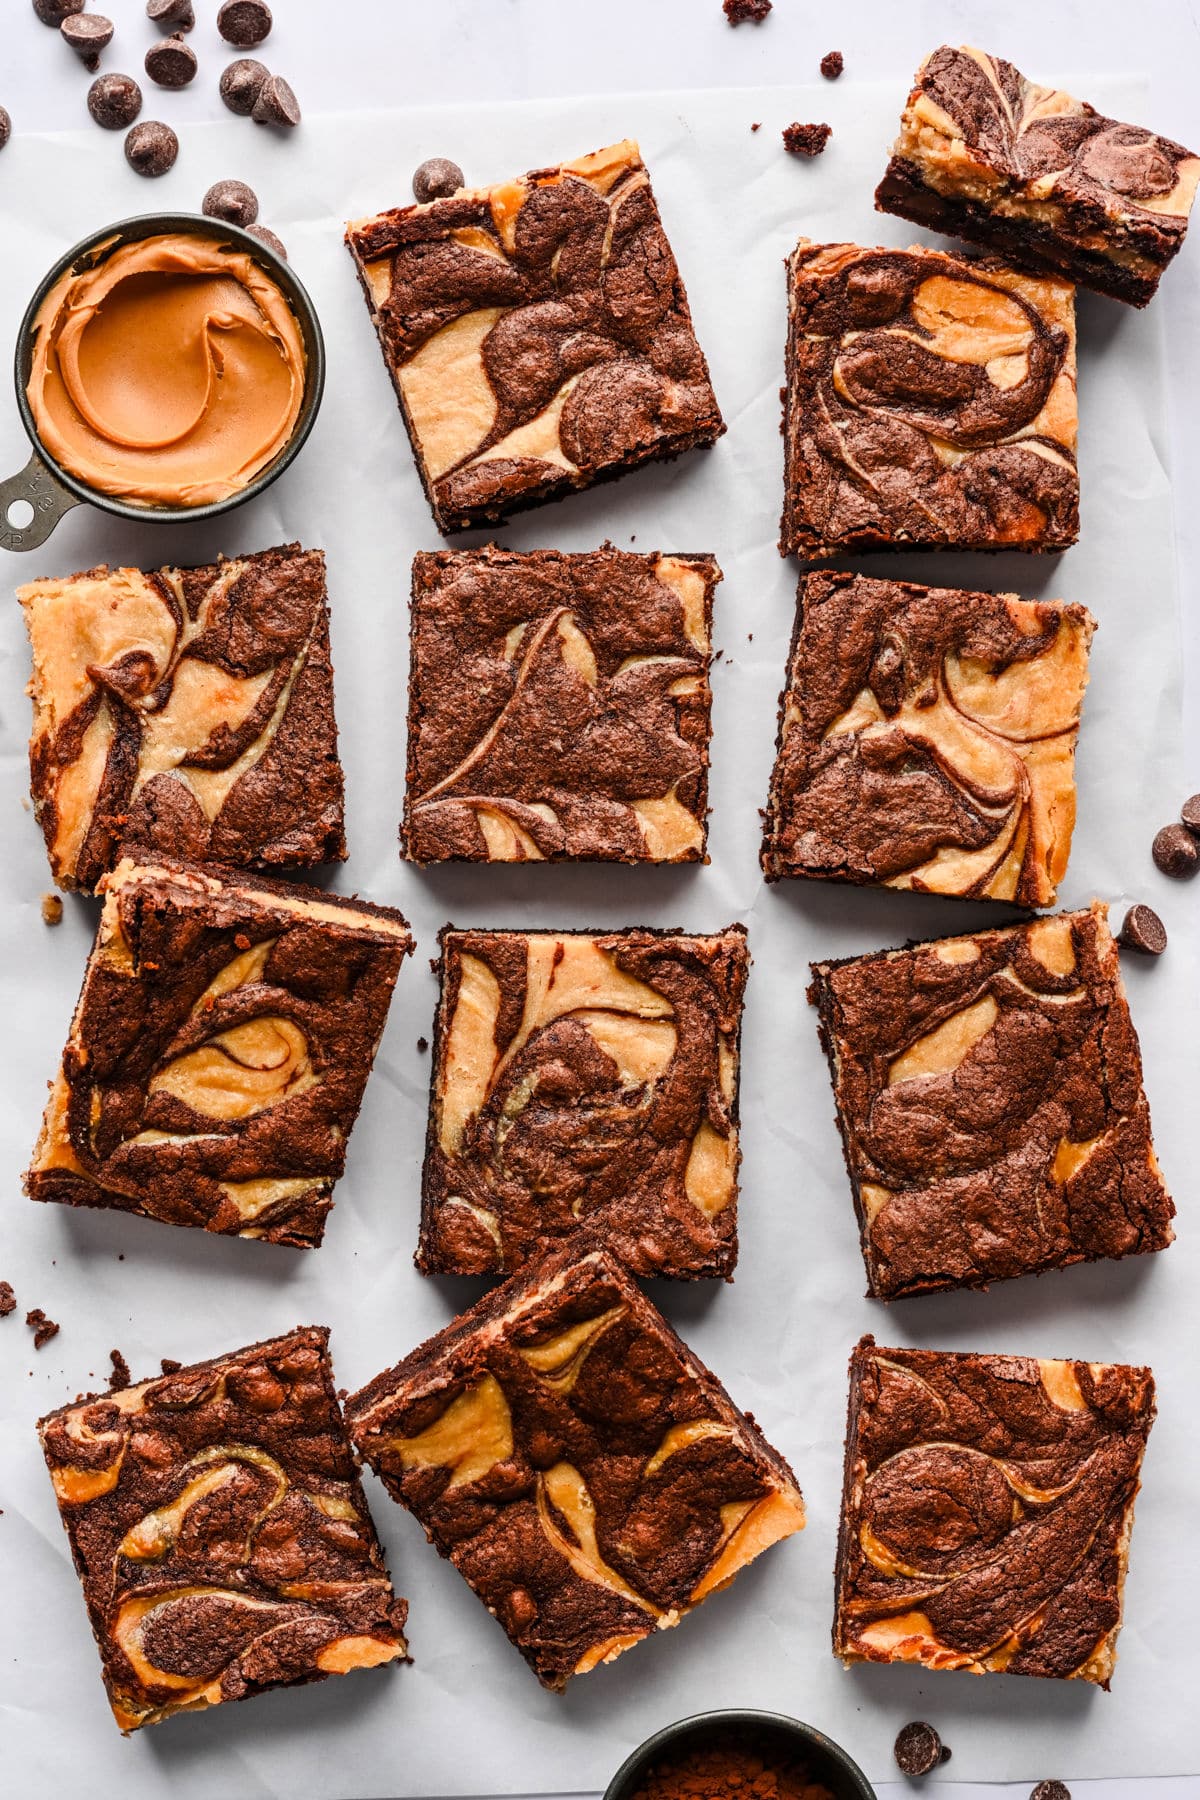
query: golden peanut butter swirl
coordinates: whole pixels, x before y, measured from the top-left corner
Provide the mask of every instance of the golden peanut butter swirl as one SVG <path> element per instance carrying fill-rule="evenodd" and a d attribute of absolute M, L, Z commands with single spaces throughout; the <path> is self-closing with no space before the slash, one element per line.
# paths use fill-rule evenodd
<path fill-rule="evenodd" d="M 851 1361 L 851 1410 L 839 1558 L 835 1650 L 847 1661 L 914 1661 L 933 1668 L 1085 1679 L 1107 1686 L 1113 1668 L 1133 1506 L 1146 1439 L 1154 1417 L 1154 1384 L 1150 1369 L 1009 1356 L 966 1355 L 879 1348 L 867 1337 Z"/>
<path fill-rule="evenodd" d="M 325 1330 L 308 1329 L 64 1409 L 40 1421 L 42 1444 L 98 1641 L 112 1710 L 123 1731 L 264 1690 L 404 1658 L 405 1603 L 393 1594 L 334 1396 Z"/>
<path fill-rule="evenodd" d="M 51 288 L 36 317 L 33 361 L 26 391 L 41 442 L 62 467 L 95 490 L 146 506 L 189 508 L 227 499 L 247 486 L 283 450 L 295 427 L 305 391 L 306 355 L 298 323 L 279 285 L 252 257 L 206 237 L 176 233 L 120 244 L 85 269 L 72 268 Z"/>

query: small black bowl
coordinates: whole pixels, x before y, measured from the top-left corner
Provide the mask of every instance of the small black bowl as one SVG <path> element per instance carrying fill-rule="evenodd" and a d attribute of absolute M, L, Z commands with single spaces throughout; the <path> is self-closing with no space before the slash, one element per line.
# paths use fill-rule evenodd
<path fill-rule="evenodd" d="M 816 1728 L 781 1714 L 762 1710 L 714 1710 L 681 1720 L 655 1733 L 626 1759 L 605 1789 L 604 1800 L 632 1800 L 642 1777 L 652 1765 L 700 1747 L 721 1735 L 745 1736 L 749 1745 L 803 1758 L 812 1779 L 825 1784 L 837 1800 L 878 1800 L 874 1789 L 848 1753 Z"/>
<path fill-rule="evenodd" d="M 33 549 L 46 540 L 66 511 L 85 502 L 113 515 L 141 523 L 193 522 L 224 514 L 261 493 L 290 465 L 311 432 L 323 396 L 326 366 L 325 349 L 319 320 L 311 298 L 289 265 L 249 233 L 225 221 L 190 213 L 159 213 L 131 218 L 96 230 L 61 257 L 39 282 L 26 310 L 17 337 L 14 372 L 18 411 L 34 452 L 25 470 L 0 484 L 0 549 Z M 42 303 L 53 285 L 69 270 L 96 265 L 120 245 L 174 232 L 209 238 L 248 253 L 279 285 L 299 326 L 306 356 L 305 388 L 299 415 L 290 437 L 274 459 L 246 487 L 220 501 L 192 507 L 167 507 L 135 504 L 95 490 L 64 469 L 41 443 L 26 391 L 32 365 L 35 321 Z M 9 523 L 9 509 L 22 500 L 33 506 L 34 516 L 25 527 Z"/>

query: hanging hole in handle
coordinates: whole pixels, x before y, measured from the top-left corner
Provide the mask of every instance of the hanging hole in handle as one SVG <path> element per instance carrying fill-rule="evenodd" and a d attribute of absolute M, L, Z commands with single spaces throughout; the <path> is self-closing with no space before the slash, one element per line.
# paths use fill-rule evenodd
<path fill-rule="evenodd" d="M 22 551 L 36 548 L 46 541 L 63 515 L 81 502 L 56 477 L 35 452 L 21 473 L 0 482 L 0 549 Z"/>

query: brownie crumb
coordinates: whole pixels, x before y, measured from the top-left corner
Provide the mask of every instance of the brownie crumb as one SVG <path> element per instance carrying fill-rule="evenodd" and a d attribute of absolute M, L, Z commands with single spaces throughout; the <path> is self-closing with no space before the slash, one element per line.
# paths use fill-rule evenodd
<path fill-rule="evenodd" d="M 60 1331 L 60 1326 L 49 1318 L 41 1308 L 34 1308 L 26 1314 L 26 1324 L 34 1333 L 34 1350 L 39 1350 Z"/>
<path fill-rule="evenodd" d="M 768 15 L 772 9 L 772 0 L 723 0 L 723 10 L 729 25 L 736 26 L 744 22 L 761 23 Z"/>
<path fill-rule="evenodd" d="M 843 54 L 837 50 L 833 50 L 822 57 L 819 65 L 822 76 L 829 80 L 835 80 L 840 77 L 844 69 L 844 61 Z"/>
<path fill-rule="evenodd" d="M 177 1372 L 184 1366 L 180 1360 L 169 1357 L 161 1357 L 160 1362 L 161 1370 L 164 1375 L 169 1375 Z"/>
<path fill-rule="evenodd" d="M 41 905 L 41 915 L 44 923 L 51 927 L 59 925 L 62 921 L 64 914 L 63 902 L 60 896 L 54 893 L 47 893 L 42 896 Z"/>
<path fill-rule="evenodd" d="M 17 1304 L 13 1287 L 7 1280 L 0 1280 L 0 1316 L 6 1316 L 14 1311 Z"/>
<path fill-rule="evenodd" d="M 419 1052 L 423 1054 L 427 1052 L 429 1047 L 429 1041 L 425 1036 L 420 1036 L 417 1040 L 416 1046 Z"/>
<path fill-rule="evenodd" d="M 810 158 L 815 157 L 823 153 L 832 134 L 832 128 L 826 123 L 806 123 L 794 122 L 785 128 L 782 134 L 784 145 L 789 153 Z"/>
<path fill-rule="evenodd" d="M 1031 1791 L 1029 1800 L 1071 1800 L 1070 1790 L 1064 1783 L 1058 1780 L 1040 1781 Z"/>
<path fill-rule="evenodd" d="M 119 1349 L 114 1348 L 109 1351 L 112 1368 L 108 1378 L 109 1390 L 114 1392 L 127 1387 L 131 1384 L 131 1371 L 128 1363 Z"/>
<path fill-rule="evenodd" d="M 761 121 L 751 123 L 750 128 L 751 133 L 757 133 L 761 128 Z"/>

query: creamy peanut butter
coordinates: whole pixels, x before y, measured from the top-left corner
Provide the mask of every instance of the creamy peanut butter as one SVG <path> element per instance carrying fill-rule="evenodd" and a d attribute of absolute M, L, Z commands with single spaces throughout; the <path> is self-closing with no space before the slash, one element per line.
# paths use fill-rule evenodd
<path fill-rule="evenodd" d="M 63 468 L 90 487 L 135 503 L 187 508 L 224 500 L 245 488 L 283 449 L 295 429 L 304 394 L 307 360 L 299 326 L 281 288 L 253 258 L 215 240 L 180 232 L 118 245 L 92 268 L 65 273 L 47 295 L 36 317 L 33 362 L 26 391 L 41 443 Z"/>

